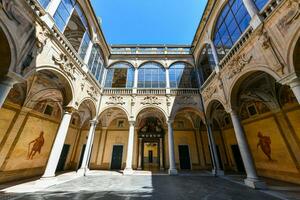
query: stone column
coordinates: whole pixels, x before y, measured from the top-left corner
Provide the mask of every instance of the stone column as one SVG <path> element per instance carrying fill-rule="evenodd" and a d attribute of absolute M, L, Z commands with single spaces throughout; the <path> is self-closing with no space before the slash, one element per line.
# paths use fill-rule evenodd
<path fill-rule="evenodd" d="M 55 13 L 61 1 L 62 0 L 52 0 L 49 4 L 47 8 L 47 12 L 48 12 L 50 16 L 53 16 Z"/>
<path fill-rule="evenodd" d="M 123 174 L 127 175 L 125 174 L 132 174 L 133 172 L 132 165 L 134 145 L 134 131 L 135 133 L 134 128 L 135 130 L 134 126 L 135 122 L 133 121 L 129 121 L 129 125 L 130 125 L 129 129 L 128 144 L 127 148 L 127 152 L 126 167 L 123 173 Z"/>
<path fill-rule="evenodd" d="M 289 83 L 289 85 L 293 92 L 299 104 L 300 104 L 300 78 L 297 78 L 295 79 Z"/>
<path fill-rule="evenodd" d="M 166 93 L 169 94 L 170 92 L 170 81 L 169 72 L 169 68 L 166 68 L 166 74 L 165 72 L 166 76 Z"/>
<path fill-rule="evenodd" d="M 245 7 L 251 18 L 250 24 L 254 30 L 255 29 L 262 23 L 261 15 L 260 17 L 259 11 L 256 6 L 253 0 L 243 0 L 243 5 L 244 3 Z"/>
<path fill-rule="evenodd" d="M 247 178 L 244 181 L 247 186 L 254 188 L 260 188 L 262 189 L 266 187 L 264 182 L 260 180 L 259 179 L 257 175 L 254 162 L 251 153 L 247 140 L 245 133 L 238 115 L 236 111 L 231 109 L 230 113 L 235 133 L 241 155 L 245 168 L 247 174 Z"/>
<path fill-rule="evenodd" d="M 138 164 L 138 170 L 142 170 L 142 153 L 143 155 L 142 146 L 142 138 L 139 138 L 139 146 L 138 153 L 139 151 Z"/>
<path fill-rule="evenodd" d="M 169 155 L 169 169 L 168 171 L 169 175 L 174 175 L 178 174 L 178 172 L 176 168 L 175 158 L 174 145 L 174 136 L 173 129 L 172 124 L 173 126 L 173 122 L 174 121 L 170 120 L 167 122 L 168 128 L 168 139 Z"/>
<path fill-rule="evenodd" d="M 210 40 L 209 44 L 211 48 L 213 56 L 215 63 L 216 67 L 215 65 L 215 70 L 217 74 L 220 70 L 219 65 L 219 60 L 217 51 L 213 42 Z"/>
<path fill-rule="evenodd" d="M 137 93 L 138 81 L 138 68 L 135 68 L 134 73 L 134 78 L 133 89 L 133 93 Z"/>
<path fill-rule="evenodd" d="M 221 169 L 219 159 L 215 142 L 213 135 L 212 129 L 210 124 L 207 125 L 208 137 L 210 148 L 213 164 L 213 168 L 212 173 L 215 175 L 224 175 L 224 171 L 222 170 Z"/>
<path fill-rule="evenodd" d="M 163 159 L 163 140 L 164 139 L 160 138 L 160 145 L 159 143 L 160 149 L 160 170 L 164 170 Z"/>
<path fill-rule="evenodd" d="M 0 83 L 0 107 L 1 109 L 10 91 L 14 84 L 14 83 L 13 79 L 7 77 L 5 78 L 3 79 L 5 80 L 1 80 Z"/>
<path fill-rule="evenodd" d="M 78 172 L 81 175 L 86 175 L 86 173 L 89 169 L 89 162 L 91 154 L 94 138 L 94 136 L 97 124 L 98 124 L 98 121 L 96 120 L 91 120 L 90 123 L 90 127 L 87 142 L 86 141 L 86 146 L 83 158 L 82 164 Z"/>
<path fill-rule="evenodd" d="M 72 114 L 72 109 L 68 108 L 69 109 L 66 109 L 59 127 L 54 143 L 52 147 L 49 159 L 44 173 L 42 177 L 43 178 L 50 178 L 55 176 L 55 173 L 57 166 L 63 147 L 68 130 Z"/>

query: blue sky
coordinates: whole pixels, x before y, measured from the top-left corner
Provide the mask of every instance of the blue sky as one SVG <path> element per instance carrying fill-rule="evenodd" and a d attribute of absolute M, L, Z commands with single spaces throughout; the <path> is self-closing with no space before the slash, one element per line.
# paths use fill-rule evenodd
<path fill-rule="evenodd" d="M 192 41 L 202 15 L 204 8 L 206 4 L 206 0 L 91 0 L 92 3 L 97 16 L 102 18 L 102 29 L 108 44 L 191 44 Z"/>

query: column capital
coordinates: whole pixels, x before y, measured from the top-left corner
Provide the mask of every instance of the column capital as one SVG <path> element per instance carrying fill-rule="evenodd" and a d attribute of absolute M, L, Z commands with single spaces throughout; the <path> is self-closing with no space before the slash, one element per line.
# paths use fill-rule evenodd
<path fill-rule="evenodd" d="M 64 107 L 64 113 L 71 114 L 77 110 L 73 107 Z"/>
<path fill-rule="evenodd" d="M 174 119 L 168 119 L 167 122 L 167 124 L 173 124 L 174 123 Z"/>
<path fill-rule="evenodd" d="M 132 120 L 129 120 L 128 122 L 130 126 L 135 126 L 136 121 Z"/>
<path fill-rule="evenodd" d="M 89 121 L 91 125 L 96 125 L 100 122 L 97 120 L 91 120 Z"/>

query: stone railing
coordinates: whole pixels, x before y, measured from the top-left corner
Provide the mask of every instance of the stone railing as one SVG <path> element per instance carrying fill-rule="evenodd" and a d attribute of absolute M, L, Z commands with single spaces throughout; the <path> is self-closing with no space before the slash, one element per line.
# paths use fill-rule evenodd
<path fill-rule="evenodd" d="M 272 14 L 274 10 L 279 6 L 277 5 L 281 5 L 279 4 L 285 0 L 271 0 L 263 9 L 261 12 L 261 15 L 265 18 L 266 18 Z"/>
<path fill-rule="evenodd" d="M 133 93 L 133 90 L 130 88 L 104 88 L 103 90 L 103 94 L 114 94 L 118 95 L 116 94 L 121 95 L 119 94 L 125 95 L 129 95 Z"/>
<path fill-rule="evenodd" d="M 216 72 L 215 69 L 205 81 L 202 85 L 201 88 L 201 92 L 208 84 L 209 86 L 209 83 L 213 80 L 216 75 Z"/>
<path fill-rule="evenodd" d="M 162 95 L 166 94 L 166 90 L 165 88 L 161 89 L 154 89 L 148 88 L 150 89 L 145 88 L 141 88 L 143 89 L 137 89 L 137 94 L 142 95 L 152 94 L 153 95 Z"/>
<path fill-rule="evenodd" d="M 171 94 L 174 95 L 198 95 L 200 92 L 198 88 L 183 88 L 181 89 L 171 89 Z"/>

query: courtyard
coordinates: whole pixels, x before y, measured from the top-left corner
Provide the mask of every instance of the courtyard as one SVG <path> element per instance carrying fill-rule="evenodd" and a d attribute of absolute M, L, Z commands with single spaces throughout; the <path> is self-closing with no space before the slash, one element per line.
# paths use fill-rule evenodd
<path fill-rule="evenodd" d="M 299 190 L 294 192 L 276 192 L 273 190 L 255 190 L 245 186 L 240 183 L 234 181 L 228 177 L 224 178 L 215 177 L 208 173 L 182 173 L 177 176 L 168 176 L 164 173 L 151 175 L 151 172 L 142 172 L 129 176 L 122 175 L 121 173 L 108 171 L 104 172 L 91 171 L 87 176 L 75 178 L 73 173 L 66 174 L 58 176 L 57 180 L 57 184 L 53 184 L 48 186 L 41 184 L 40 180 L 32 181 L 20 184 L 13 183 L 11 187 L 2 185 L 2 190 L 0 194 L 1 199 L 9 199 L 13 200 L 18 199 L 26 200 L 45 199 L 82 199 L 86 200 L 99 199 L 186 199 L 200 199 L 213 200 L 230 199 L 241 200 L 254 199 L 258 200 L 273 199 L 300 199 Z M 43 189 L 37 189 L 37 185 L 43 185 Z"/>

